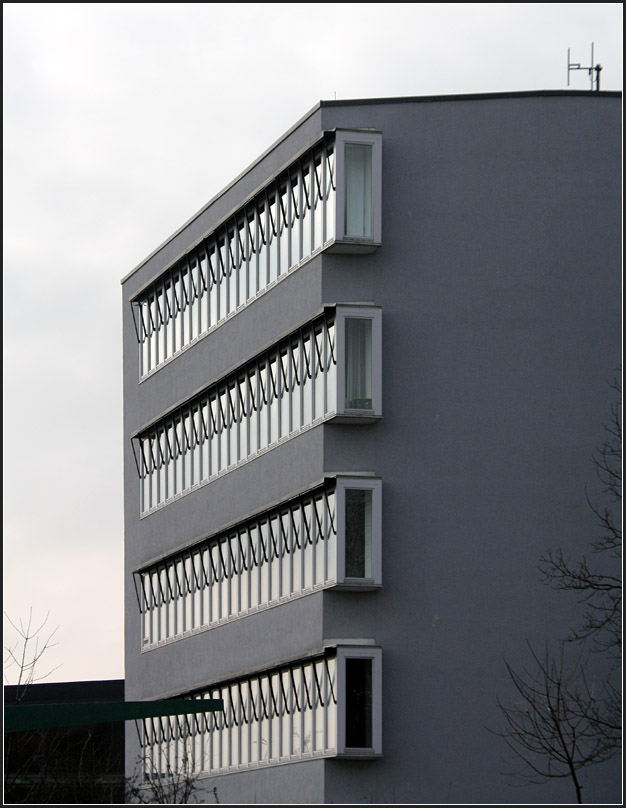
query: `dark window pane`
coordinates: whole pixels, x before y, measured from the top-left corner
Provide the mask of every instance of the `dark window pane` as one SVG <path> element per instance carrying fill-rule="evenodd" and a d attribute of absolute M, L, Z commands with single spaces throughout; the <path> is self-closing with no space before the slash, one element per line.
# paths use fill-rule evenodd
<path fill-rule="evenodd" d="M 346 658 L 346 748 L 372 748 L 372 659 Z"/>
<path fill-rule="evenodd" d="M 372 490 L 348 489 L 345 492 L 345 575 L 349 578 L 368 578 L 372 577 L 371 566 L 371 534 L 372 512 Z"/>

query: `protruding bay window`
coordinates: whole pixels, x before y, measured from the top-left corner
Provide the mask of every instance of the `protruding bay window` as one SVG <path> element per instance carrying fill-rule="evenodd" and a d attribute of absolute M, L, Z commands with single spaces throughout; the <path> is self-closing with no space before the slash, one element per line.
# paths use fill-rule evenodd
<path fill-rule="evenodd" d="M 185 759 L 186 771 L 193 775 L 216 774 L 323 757 L 374 758 L 382 754 L 382 662 L 381 649 L 372 645 L 335 645 L 316 655 L 235 679 L 216 683 L 187 695 L 191 699 L 223 699 L 224 712 L 142 719 L 138 726 L 146 779 L 165 775 L 179 770 L 180 762 Z"/>
<path fill-rule="evenodd" d="M 382 652 L 380 648 L 369 646 L 337 646 L 337 756 L 355 758 L 374 757 L 382 754 Z"/>
<path fill-rule="evenodd" d="M 357 422 L 364 418 L 378 417 L 382 416 L 382 328 L 380 308 L 374 307 L 342 306 L 337 308 L 338 348 L 338 366 L 341 370 L 337 377 L 338 389 L 337 414 L 341 416 L 341 420 Z"/>
<path fill-rule="evenodd" d="M 131 303 L 139 349 L 139 376 L 144 378 L 255 299 L 258 295 L 322 250 L 353 253 L 372 253 L 381 243 L 382 136 L 379 132 L 339 130 L 325 133 L 323 138 L 277 175 L 248 202 L 211 231 L 135 296 Z"/>
<path fill-rule="evenodd" d="M 141 616 L 141 648 L 147 650 L 325 588 L 372 590 L 381 585 L 381 480 L 371 476 L 341 476 L 327 478 L 323 484 L 278 506 L 138 570 L 135 575 Z"/>
<path fill-rule="evenodd" d="M 382 152 L 382 133 L 369 130 L 350 131 L 337 129 L 335 142 L 337 157 L 337 210 L 335 244 L 329 249 L 335 252 L 365 253 L 374 251 L 381 243 Z"/>
<path fill-rule="evenodd" d="M 382 417 L 381 340 L 381 309 L 376 306 L 341 306 L 327 308 L 324 314 L 293 333 L 133 437 L 133 442 L 141 484 L 141 512 L 146 513 L 205 483 L 324 420 L 334 419 L 348 423 L 367 423 Z"/>
<path fill-rule="evenodd" d="M 343 589 L 356 588 L 363 589 L 379 587 L 382 582 L 381 562 L 382 552 L 381 536 L 382 532 L 381 480 L 369 476 L 356 477 L 338 476 L 336 485 L 338 536 L 337 586 Z"/>

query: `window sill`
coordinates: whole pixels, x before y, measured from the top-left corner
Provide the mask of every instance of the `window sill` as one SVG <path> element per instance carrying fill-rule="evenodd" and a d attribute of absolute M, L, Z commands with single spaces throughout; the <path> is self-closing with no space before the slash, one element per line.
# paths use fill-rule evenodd
<path fill-rule="evenodd" d="M 376 413 L 372 410 L 366 410 L 360 411 L 352 410 L 348 410 L 344 412 L 335 414 L 331 419 L 331 423 L 367 424 L 375 422 L 382 419 L 382 414 Z"/>
<path fill-rule="evenodd" d="M 375 591 L 382 588 L 382 584 L 375 583 L 373 579 L 345 579 L 343 582 L 335 584 L 331 589 L 335 591 L 362 591 L 366 592 Z"/>
<path fill-rule="evenodd" d="M 325 247 L 326 252 L 337 254 L 370 254 L 375 252 L 382 246 L 382 242 L 375 242 L 370 239 L 347 238 L 347 237 L 341 240 L 335 240 L 329 245 Z"/>

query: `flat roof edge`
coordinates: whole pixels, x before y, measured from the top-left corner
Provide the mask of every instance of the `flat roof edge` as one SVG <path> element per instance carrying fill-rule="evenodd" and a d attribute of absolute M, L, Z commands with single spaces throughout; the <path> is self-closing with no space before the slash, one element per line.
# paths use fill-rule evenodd
<path fill-rule="evenodd" d="M 201 208 L 190 217 L 185 222 L 127 274 L 119 281 L 122 285 L 164 247 L 169 243 L 214 203 L 218 199 L 229 190 L 240 180 L 255 167 L 307 120 L 320 109 L 323 102 L 318 102 L 275 141 L 258 157 L 216 194 Z"/>
<path fill-rule="evenodd" d="M 612 97 L 621 98 L 623 92 L 619 91 L 564 90 L 529 90 L 527 91 L 505 91 L 486 93 L 452 94 L 421 96 L 399 96 L 383 98 L 372 98 L 320 101 L 319 106 L 324 107 L 357 106 L 362 105 L 378 105 L 404 103 L 425 103 L 455 101 L 487 100 L 505 98 L 548 97 L 568 96 L 575 97 L 587 96 L 596 97 Z"/>
<path fill-rule="evenodd" d="M 168 244 L 224 194 L 229 190 L 314 114 L 320 109 L 326 107 L 342 107 L 407 103 L 427 103 L 453 101 L 466 101 L 511 98 L 546 97 L 588 97 L 621 98 L 622 91 L 558 90 L 531 90 L 529 91 L 507 91 L 487 93 L 454 94 L 422 96 L 401 96 L 382 98 L 372 98 L 319 101 L 274 142 L 267 149 L 197 211 L 121 279 L 122 285 L 127 281 L 153 257 Z"/>

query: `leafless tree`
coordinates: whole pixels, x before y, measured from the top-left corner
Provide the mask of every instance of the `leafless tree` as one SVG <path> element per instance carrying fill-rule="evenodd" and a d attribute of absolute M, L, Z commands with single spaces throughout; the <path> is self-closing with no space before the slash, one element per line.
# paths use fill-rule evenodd
<path fill-rule="evenodd" d="M 119 751 L 104 734 L 91 727 L 60 727 L 40 730 L 29 730 L 5 733 L 4 742 L 4 797 L 7 804 L 58 804 L 111 802 L 121 787 Z M 44 657 L 48 650 L 55 646 L 54 637 L 58 628 L 48 630 L 49 612 L 41 622 L 34 622 L 32 607 L 27 618 L 15 621 L 5 612 L 6 619 L 18 636 L 13 643 L 4 646 L 4 681 L 14 683 L 11 689 L 13 704 L 22 704 L 30 699 L 28 692 L 31 686 L 49 677 L 58 667 L 45 667 Z"/>
<path fill-rule="evenodd" d="M 594 652 L 608 653 L 615 667 L 621 662 L 622 632 L 622 579 L 609 567 L 621 558 L 622 532 L 620 521 L 622 493 L 622 462 L 621 387 L 617 372 L 609 383 L 618 397 L 611 405 L 611 420 L 604 426 L 606 438 L 592 458 L 596 473 L 601 486 L 602 504 L 586 490 L 586 498 L 600 528 L 600 536 L 590 544 L 592 563 L 584 556 L 578 562 L 567 559 L 561 549 L 548 551 L 540 562 L 539 568 L 544 581 L 556 590 L 575 592 L 585 608 L 582 625 L 572 628 L 568 637 L 571 642 L 589 641 Z"/>
<path fill-rule="evenodd" d="M 556 590 L 574 592 L 585 609 L 581 624 L 571 629 L 567 638 L 568 642 L 588 647 L 591 653 L 604 655 L 610 661 L 610 670 L 601 682 L 596 682 L 593 697 L 589 694 L 586 706 L 588 715 L 595 723 L 596 733 L 616 756 L 621 750 L 622 700 L 619 673 L 622 651 L 622 585 L 619 571 L 622 543 L 621 511 L 622 491 L 622 456 L 621 385 L 617 370 L 609 384 L 617 396 L 612 403 L 610 421 L 604 425 L 605 439 L 598 448 L 592 459 L 600 486 L 600 494 L 592 496 L 586 489 L 586 497 L 599 529 L 599 537 L 591 543 L 589 561 L 585 555 L 578 561 L 567 560 L 561 550 L 549 551 L 541 560 L 539 568 L 545 582 Z"/>
<path fill-rule="evenodd" d="M 543 581 L 556 590 L 575 593 L 584 608 L 581 624 L 573 627 L 555 655 L 547 646 L 541 659 L 529 645 L 533 663 L 531 669 L 517 670 L 505 662 L 511 680 L 517 693 L 517 700 L 511 705 L 497 701 L 504 720 L 502 729 L 497 732 L 522 762 L 522 768 L 516 774 L 526 782 L 543 782 L 552 778 L 572 778 L 578 803 L 582 802 L 582 789 L 578 774 L 581 769 L 610 759 L 621 752 L 621 689 L 618 671 L 621 658 L 621 627 L 622 599 L 619 572 L 622 537 L 620 520 L 621 510 L 621 387 L 617 370 L 609 384 L 617 395 L 611 407 L 611 419 L 605 426 L 605 439 L 591 459 L 601 486 L 600 495 L 592 497 L 586 488 L 587 501 L 598 523 L 600 534 L 590 545 L 590 560 L 585 556 L 578 560 L 567 559 L 562 549 L 550 550 L 540 559 L 539 568 Z M 599 667 L 593 661 L 593 655 L 602 655 L 607 661 L 605 675 L 590 674 Z"/>
<path fill-rule="evenodd" d="M 153 761 L 148 757 L 140 758 L 133 776 L 127 779 L 126 793 L 127 802 L 143 804 L 187 804 L 195 802 L 194 798 L 199 787 L 198 783 L 200 776 L 194 767 L 193 757 L 183 754 L 173 767 L 167 759 L 165 772 L 157 771 Z M 219 803 L 217 788 L 212 788 L 211 793 L 216 804 Z"/>
<path fill-rule="evenodd" d="M 4 677 L 5 685 L 15 680 L 14 703 L 18 704 L 22 702 L 30 685 L 48 677 L 57 668 L 53 668 L 44 673 L 39 672 L 41 660 L 48 650 L 55 645 L 53 639 L 58 627 L 49 632 L 45 631 L 49 616 L 49 612 L 40 624 L 33 623 L 33 611 L 31 606 L 27 620 L 20 618 L 16 623 L 5 611 L 4 616 L 17 635 L 17 639 L 9 645 L 4 645 Z M 13 732 L 4 737 L 4 789 L 5 797 L 10 797 L 19 786 L 21 801 L 32 802 L 36 796 L 37 786 L 36 778 L 31 777 L 33 770 L 39 770 L 46 765 L 46 758 L 42 753 L 44 741 L 42 733 L 20 734 L 17 738 Z"/>
<path fill-rule="evenodd" d="M 4 677 L 5 683 L 9 683 L 9 678 L 16 677 L 16 703 L 21 703 L 29 686 L 50 676 L 60 665 L 42 673 L 37 669 L 40 665 L 42 658 L 50 648 L 54 647 L 57 643 L 52 641 L 57 630 L 58 626 L 49 633 L 43 632 L 50 616 L 49 612 L 39 625 L 33 624 L 33 614 L 31 606 L 27 621 L 20 618 L 17 624 L 4 612 L 5 617 L 13 629 L 17 632 L 18 638 L 13 644 L 4 646 Z"/>
<path fill-rule="evenodd" d="M 564 644 L 562 642 L 557 656 L 546 649 L 543 657 L 539 657 L 529 644 L 533 664 L 532 671 L 525 668 L 520 673 L 507 664 L 507 669 L 517 693 L 516 701 L 511 705 L 498 704 L 504 717 L 504 727 L 497 733 L 522 762 L 522 768 L 511 773 L 529 783 L 543 783 L 552 778 L 570 778 L 574 786 L 577 802 L 582 804 L 582 789 L 578 774 L 581 769 L 608 759 L 614 754 L 602 736 L 597 733 L 593 700 L 583 672 L 577 660 L 568 667 L 565 657 Z"/>

